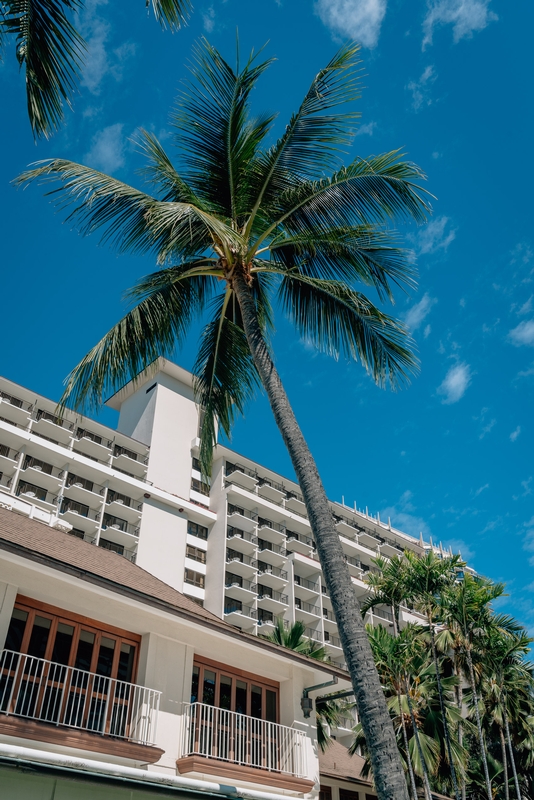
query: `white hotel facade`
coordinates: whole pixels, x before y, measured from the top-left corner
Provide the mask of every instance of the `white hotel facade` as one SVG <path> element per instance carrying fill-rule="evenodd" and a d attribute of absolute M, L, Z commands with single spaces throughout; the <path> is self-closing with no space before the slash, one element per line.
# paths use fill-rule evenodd
<path fill-rule="evenodd" d="M 55 403 L 5 379 L 0 379 L 0 796 L 15 800 L 142 800 L 172 795 L 250 800 L 376 800 L 371 782 L 361 776 L 363 758 L 348 755 L 353 720 L 347 719 L 332 733 L 337 740 L 323 756 L 317 748 L 315 719 L 304 711 L 303 698 L 350 689 L 337 630 L 298 485 L 221 445 L 216 448 L 210 486 L 203 485 L 197 463 L 199 412 L 194 400 L 191 374 L 161 359 L 149 376 L 129 384 L 107 402 L 120 413 L 116 431 L 71 411 L 57 419 Z M 332 502 L 332 510 L 357 595 L 364 597 L 368 590 L 363 578 L 377 555 L 392 556 L 407 548 L 421 554 L 427 545 L 367 515 Z M 271 631 L 276 619 L 304 622 L 307 637 L 325 644 L 331 661 L 319 662 L 272 643 L 257 635 Z M 378 608 L 367 618 L 376 624 L 391 625 L 390 608 Z M 407 609 L 401 610 L 403 620 L 418 619 Z"/>

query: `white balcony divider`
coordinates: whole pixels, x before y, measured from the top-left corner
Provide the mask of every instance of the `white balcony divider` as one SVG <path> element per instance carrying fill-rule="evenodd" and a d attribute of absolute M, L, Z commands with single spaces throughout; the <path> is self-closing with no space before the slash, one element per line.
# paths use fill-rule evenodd
<path fill-rule="evenodd" d="M 196 755 L 299 777 L 306 777 L 306 738 L 304 732 L 285 726 L 201 703 L 185 703 L 182 749 L 182 757 Z"/>
<path fill-rule="evenodd" d="M 161 692 L 24 654 L 3 650 L 0 656 L 0 713 L 26 718 L 87 731 L 146 745 L 154 744 Z"/>

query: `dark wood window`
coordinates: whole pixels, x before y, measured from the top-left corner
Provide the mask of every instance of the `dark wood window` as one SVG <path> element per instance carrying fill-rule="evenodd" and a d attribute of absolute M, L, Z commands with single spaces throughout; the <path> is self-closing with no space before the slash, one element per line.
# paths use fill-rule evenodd
<path fill-rule="evenodd" d="M 110 551 L 123 555 L 124 553 L 124 546 L 107 539 L 101 537 L 99 541 L 99 546 Z"/>
<path fill-rule="evenodd" d="M 199 563 L 206 564 L 206 551 L 191 545 L 186 545 L 186 557 Z"/>
<path fill-rule="evenodd" d="M 339 794 L 340 800 L 359 800 L 359 794 L 358 792 L 342 789 L 340 787 Z"/>
<path fill-rule="evenodd" d="M 201 539 L 206 540 L 208 539 L 208 528 L 204 526 L 194 522 L 188 520 L 187 529 L 187 533 Z"/>
<path fill-rule="evenodd" d="M 332 800 L 332 787 L 323 785 L 320 785 L 319 792 L 319 800 Z"/>
<path fill-rule="evenodd" d="M 208 659 L 197 657 L 194 663 L 192 680 L 191 703 L 199 702 L 271 722 L 278 722 L 279 690 L 279 684 L 243 671 L 217 663 Z"/>
<path fill-rule="evenodd" d="M 195 478 L 191 478 L 191 489 L 200 493 L 209 497 L 210 489 L 209 485 Z"/>
<path fill-rule="evenodd" d="M 100 624 L 96 621 L 67 612 L 22 596 L 18 596 L 7 633 L 5 649 L 105 676 L 132 683 L 135 679 L 138 652 L 141 636 Z"/>
<path fill-rule="evenodd" d="M 185 583 L 195 586 L 199 588 L 204 588 L 205 584 L 205 576 L 195 571 L 186 568 L 184 578 Z"/>

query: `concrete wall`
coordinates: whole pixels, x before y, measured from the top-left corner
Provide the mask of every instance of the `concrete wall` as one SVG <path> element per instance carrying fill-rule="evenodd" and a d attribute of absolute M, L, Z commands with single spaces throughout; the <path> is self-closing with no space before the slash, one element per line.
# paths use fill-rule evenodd
<path fill-rule="evenodd" d="M 187 517 L 176 509 L 172 509 L 151 498 L 144 501 L 143 513 L 136 561 L 137 565 L 146 570 L 179 591 L 183 590 L 185 556 L 185 549 L 187 533 Z"/>

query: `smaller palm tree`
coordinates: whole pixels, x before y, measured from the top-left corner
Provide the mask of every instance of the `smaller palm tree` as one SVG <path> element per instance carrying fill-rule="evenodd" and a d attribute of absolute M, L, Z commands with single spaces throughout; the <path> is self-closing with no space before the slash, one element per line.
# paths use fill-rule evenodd
<path fill-rule="evenodd" d="M 392 606 L 393 620 L 393 627 L 395 636 L 399 631 L 399 616 L 401 603 L 408 599 L 408 585 L 406 579 L 407 563 L 403 556 L 395 556 L 389 560 L 381 556 L 372 560 L 379 572 L 370 571 L 365 574 L 365 581 L 372 590 L 372 594 L 362 603 L 362 613 L 378 605 L 386 604 Z"/>
<path fill-rule="evenodd" d="M 76 89 L 77 80 L 84 63 L 87 45 L 76 26 L 76 18 L 85 6 L 84 0 L 4 0 L 0 4 L 0 56 L 9 36 L 15 37 L 16 56 L 20 67 L 25 69 L 28 117 L 35 137 L 48 137 L 58 129 L 64 117 L 64 105 L 71 107 L 71 99 Z M 146 0 L 147 8 L 151 5 L 155 16 L 163 28 L 178 29 L 185 20 L 191 7 L 191 0 Z"/>

